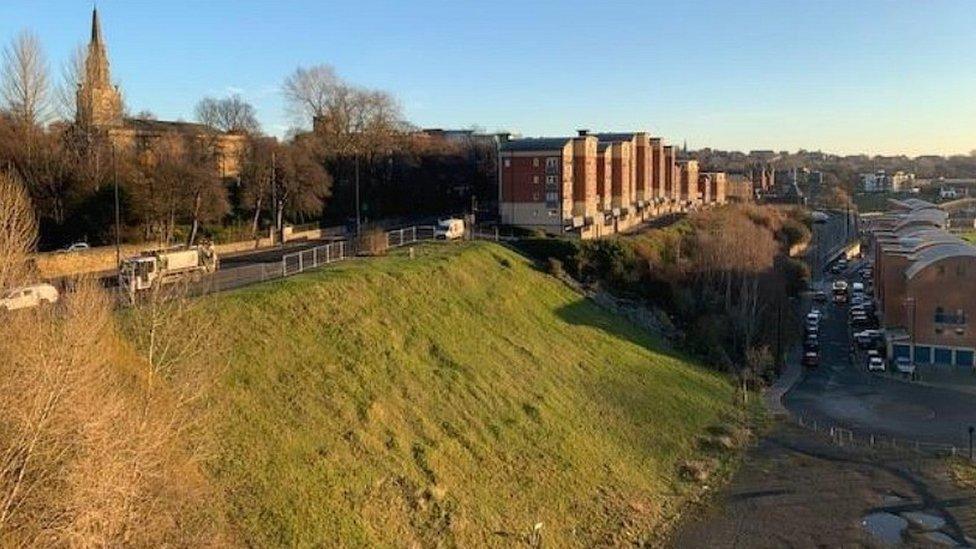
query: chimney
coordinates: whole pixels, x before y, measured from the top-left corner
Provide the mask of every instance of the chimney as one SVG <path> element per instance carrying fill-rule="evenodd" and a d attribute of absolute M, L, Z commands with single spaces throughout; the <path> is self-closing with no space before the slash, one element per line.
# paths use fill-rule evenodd
<path fill-rule="evenodd" d="M 589 130 L 587 129 L 579 129 L 577 130 L 579 138 L 580 137 L 584 137 L 588 135 L 589 134 Z"/>
<path fill-rule="evenodd" d="M 511 139 L 511 133 L 509 132 L 500 132 L 496 134 L 499 142 L 502 143 L 506 143 L 510 141 Z"/>

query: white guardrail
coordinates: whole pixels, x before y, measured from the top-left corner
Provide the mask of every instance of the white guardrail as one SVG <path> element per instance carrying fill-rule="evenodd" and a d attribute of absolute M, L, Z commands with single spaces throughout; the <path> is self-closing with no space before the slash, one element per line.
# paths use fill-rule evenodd
<path fill-rule="evenodd" d="M 312 269 L 347 259 L 356 255 L 355 241 L 343 240 L 320 246 L 283 255 L 281 262 L 281 277 L 291 276 Z M 435 239 L 433 226 L 413 226 L 386 232 L 387 245 L 390 249 L 418 242 Z"/>

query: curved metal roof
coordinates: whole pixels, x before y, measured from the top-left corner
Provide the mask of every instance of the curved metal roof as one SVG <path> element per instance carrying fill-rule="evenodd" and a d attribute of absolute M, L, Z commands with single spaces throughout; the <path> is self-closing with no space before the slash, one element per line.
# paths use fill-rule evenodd
<path fill-rule="evenodd" d="M 928 267 L 942 260 L 954 257 L 969 257 L 976 258 L 976 248 L 963 241 L 936 244 L 925 248 L 916 253 L 915 260 L 912 264 L 905 272 L 906 278 L 910 279 Z"/>

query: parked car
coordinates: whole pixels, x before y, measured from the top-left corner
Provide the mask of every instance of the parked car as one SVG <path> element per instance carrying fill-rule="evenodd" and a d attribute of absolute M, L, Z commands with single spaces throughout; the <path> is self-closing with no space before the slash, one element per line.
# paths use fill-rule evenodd
<path fill-rule="evenodd" d="M 32 285 L 14 288 L 4 293 L 0 300 L 0 310 L 10 311 L 34 307 L 56 303 L 59 298 L 58 290 L 52 285 L 45 283 L 41 283 Z"/>
<path fill-rule="evenodd" d="M 801 361 L 802 365 L 806 367 L 817 367 L 819 363 L 819 357 L 818 353 L 811 351 L 805 352 Z"/>
<path fill-rule="evenodd" d="M 80 242 L 75 242 L 64 248 L 57 251 L 59 253 L 71 253 L 89 250 L 91 247 L 87 242 L 79 241 Z"/>
<path fill-rule="evenodd" d="M 826 302 L 829 299 L 825 291 L 817 291 L 813 292 L 812 297 L 813 301 L 820 303 Z"/>
<path fill-rule="evenodd" d="M 868 370 L 871 371 L 882 371 L 882 372 L 886 370 L 885 364 L 883 359 L 877 356 L 873 356 L 868 359 Z"/>

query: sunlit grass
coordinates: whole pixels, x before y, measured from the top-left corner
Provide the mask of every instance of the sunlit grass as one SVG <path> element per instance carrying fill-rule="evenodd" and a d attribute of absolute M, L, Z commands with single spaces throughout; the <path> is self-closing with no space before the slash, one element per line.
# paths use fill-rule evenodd
<path fill-rule="evenodd" d="M 693 454 L 697 438 L 707 427 L 736 414 L 732 388 L 723 378 L 662 351 L 656 341 L 627 322 L 603 312 L 508 249 L 491 243 L 419 246 L 413 260 L 403 250 L 387 258 L 353 261 L 324 270 L 223 295 L 207 304 L 218 317 L 218 336 L 229 342 L 228 372 L 210 397 L 217 416 L 217 451 L 210 466 L 242 541 L 254 546 L 371 545 L 449 544 L 510 546 L 539 521 L 547 546 L 590 545 L 635 538 L 670 515 L 688 488 L 676 479 L 677 463 Z"/>

